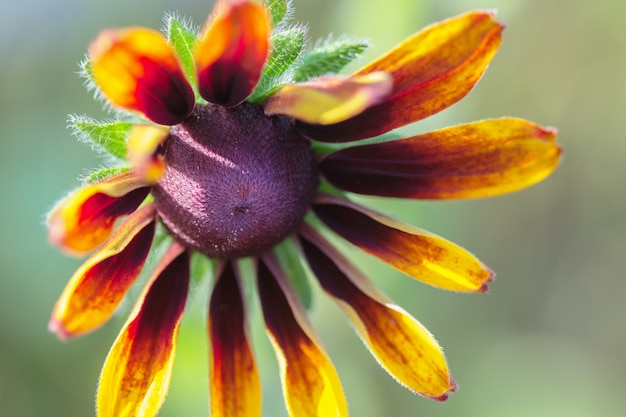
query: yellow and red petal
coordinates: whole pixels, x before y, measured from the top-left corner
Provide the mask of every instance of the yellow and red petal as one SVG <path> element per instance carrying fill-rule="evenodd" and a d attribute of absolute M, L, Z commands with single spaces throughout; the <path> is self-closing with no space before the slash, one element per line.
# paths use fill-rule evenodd
<path fill-rule="evenodd" d="M 79 335 L 93 330 L 109 319 L 141 272 L 151 246 L 155 228 L 154 207 L 149 204 L 134 213 L 115 231 L 99 250 L 86 261 L 73 275 L 55 306 L 49 324 L 49 329 L 63 339 Z"/>
<path fill-rule="evenodd" d="M 227 107 L 233 107 L 244 101 L 253 91 L 259 79 L 270 50 L 271 21 L 265 8 L 262 4 L 247 0 L 220 0 L 212 17 L 198 40 L 194 54 L 198 75 L 199 93 L 207 101 Z"/>
<path fill-rule="evenodd" d="M 522 119 L 502 118 L 461 125 L 394 141 L 348 148 L 325 156 L 318 167 L 329 182 L 344 190 L 364 194 L 391 197 L 429 199 L 453 199 L 487 197 L 499 195 L 523 189 L 544 179 L 557 167 L 562 149 L 556 144 L 556 130 L 548 128 L 543 128 Z"/>
<path fill-rule="evenodd" d="M 164 400 L 168 390 L 175 353 L 177 335 L 187 296 L 189 280 L 189 257 L 183 247 L 175 243 L 166 254 L 155 271 L 132 313 L 113 345 L 106 359 L 100 378 L 97 399 L 97 416 L 102 417 L 120 417 L 153 416 L 157 414 Z"/>
<path fill-rule="evenodd" d="M 454 104 L 468 93 L 480 78 L 496 52 L 501 41 L 502 24 L 495 20 L 491 12 L 473 11 L 430 26 L 419 32 L 403 42 L 382 57 L 353 74 L 359 76 L 378 71 L 385 71 L 391 74 L 393 81 L 393 90 L 387 99 L 346 121 L 328 126 L 300 124 L 300 129 L 306 136 L 320 141 L 333 142 L 351 141 L 369 137 L 373 137 L 432 115 Z"/>
<path fill-rule="evenodd" d="M 362 112 L 366 109 L 382 101 L 392 91 L 392 80 L 389 74 L 382 71 L 349 78 L 327 77 L 316 79 L 309 82 L 284 86 L 264 102 L 264 109 L 267 115 L 280 115 L 289 116 L 307 123 L 327 125 L 337 123 L 348 119 Z"/>
<path fill-rule="evenodd" d="M 208 327 L 210 339 L 209 379 L 210 391 L 211 417 L 261 417 L 261 386 L 259 372 L 255 361 L 247 332 L 246 315 L 240 287 L 232 265 L 228 262 L 215 285 L 212 294 L 209 309 L 209 322 Z"/>
<path fill-rule="evenodd" d="M 348 416 L 347 406 L 339 378 L 334 367 L 323 350 L 307 318 L 303 307 L 281 271 L 276 260 L 268 254 L 258 266 L 258 287 L 267 331 L 277 356 L 281 372 L 281 380 L 287 409 L 291 417 L 316 417 L 320 416 L 337 417 Z"/>
<path fill-rule="evenodd" d="M 313 210 L 322 221 L 336 233 L 364 251 L 378 258 L 393 267 L 420 281 L 436 287 L 448 290 L 470 292 L 486 292 L 488 283 L 493 279 L 493 272 L 466 250 L 440 237 L 360 206 L 341 198 L 327 195 L 319 195 L 314 202 Z"/>
<path fill-rule="evenodd" d="M 49 238 L 52 243 L 70 253 L 80 254 L 90 251 L 103 242 L 110 234 L 117 218 L 132 213 L 144 200 L 149 192 L 149 186 L 143 179 L 131 173 L 127 172 L 107 178 L 102 181 L 82 188 L 62 200 L 53 210 L 48 218 Z"/>
<path fill-rule="evenodd" d="M 113 105 L 129 110 L 140 112 L 155 123 L 166 125 L 178 124 L 191 114 L 195 101 L 194 93 L 186 78 L 174 51 L 161 33 L 148 29 L 134 27 L 130 28 L 103 31 L 93 43 L 90 48 L 93 76 L 96 84 Z"/>
<path fill-rule="evenodd" d="M 323 289 L 338 302 L 353 324 L 357 332 L 383 367 L 398 381 L 411 390 L 421 395 L 441 401 L 447 399 L 448 393 L 455 391 L 455 384 L 450 375 L 444 354 L 433 336 L 415 319 L 405 311 L 393 303 L 384 295 L 361 273 L 318 234 L 306 226 L 303 230 L 302 249 L 312 270 L 317 277 Z"/>
<path fill-rule="evenodd" d="M 169 131 L 162 127 L 150 125 L 143 125 L 139 124 L 133 126 L 129 134 L 127 142 L 127 152 L 128 160 L 132 166 L 135 174 L 142 178 L 148 183 L 155 184 L 164 172 L 165 168 L 165 162 L 163 157 L 158 152 L 159 148 L 168 136 Z"/>

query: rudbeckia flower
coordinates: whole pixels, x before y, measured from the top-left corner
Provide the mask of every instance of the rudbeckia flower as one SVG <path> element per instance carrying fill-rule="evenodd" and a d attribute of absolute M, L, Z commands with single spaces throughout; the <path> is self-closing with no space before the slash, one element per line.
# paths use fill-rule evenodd
<path fill-rule="evenodd" d="M 288 1 L 220 0 L 201 32 L 169 15 L 165 34 L 139 27 L 103 31 L 92 44 L 83 67 L 87 79 L 118 117 L 115 121 L 101 122 L 73 115 L 69 122 L 79 136 L 118 159 L 118 164 L 89 175 L 84 186 L 60 201 L 48 216 L 50 241 L 69 253 L 91 255 L 73 275 L 54 308 L 49 328 L 63 339 L 93 331 L 110 318 L 142 272 L 148 254 L 167 243 L 101 369 L 96 409 L 99 417 L 156 416 L 167 394 L 177 342 L 177 335 L 194 271 L 190 255 L 214 259 L 215 271 L 208 311 L 210 405 L 212 416 L 261 416 L 261 384 L 247 326 L 242 259 L 251 260 L 266 330 L 277 355 L 286 406 L 290 416 L 347 416 L 348 410 L 338 375 L 307 317 L 307 280 L 315 276 L 324 292 L 338 303 L 377 361 L 401 384 L 425 397 L 443 401 L 456 388 L 441 348 L 425 327 L 385 295 L 327 239 L 331 233 L 415 279 L 442 289 L 464 292 L 484 292 L 494 273 L 468 251 L 438 236 L 399 221 L 353 201 L 352 194 L 401 198 L 443 200 L 494 196 L 522 189 L 547 177 L 559 162 L 560 149 L 555 143 L 555 131 L 521 119 L 503 118 L 463 124 L 398 140 L 385 133 L 440 112 L 465 96 L 481 77 L 500 44 L 503 27 L 490 12 L 473 11 L 427 27 L 349 77 L 336 74 L 366 48 L 366 42 L 347 38 L 329 39 L 305 51 L 303 26 L 287 23 Z"/>

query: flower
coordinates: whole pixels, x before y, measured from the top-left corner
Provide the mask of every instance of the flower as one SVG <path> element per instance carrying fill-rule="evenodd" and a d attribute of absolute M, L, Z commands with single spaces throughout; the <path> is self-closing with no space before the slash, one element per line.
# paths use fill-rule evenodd
<path fill-rule="evenodd" d="M 286 406 L 291 416 L 347 416 L 347 405 L 337 373 L 310 324 L 302 298 L 307 279 L 298 262 L 303 258 L 323 289 L 344 311 L 379 363 L 404 386 L 423 396 L 443 401 L 455 388 L 443 352 L 431 334 L 414 318 L 387 297 L 324 237 L 329 231 L 415 279 L 443 289 L 467 292 L 484 292 L 494 273 L 467 251 L 442 238 L 393 219 L 354 202 L 347 193 L 389 197 L 441 200 L 493 196 L 522 189 L 547 177 L 559 163 L 560 149 L 555 143 L 556 132 L 521 119 L 503 118 L 464 124 L 402 139 L 379 138 L 362 144 L 353 141 L 375 137 L 430 116 L 462 99 L 480 78 L 500 44 L 503 26 L 489 12 L 473 11 L 428 27 L 347 78 L 335 73 L 365 49 L 365 42 L 341 39 L 319 44 L 310 52 L 303 53 L 304 27 L 285 24 L 289 1 L 220 0 L 200 35 L 170 15 L 167 35 L 137 27 L 103 31 L 93 43 L 84 68 L 87 77 L 118 114 L 118 121 L 101 123 L 76 115 L 69 120 L 76 132 L 120 160 L 122 165 L 94 173 L 84 186 L 60 201 L 49 216 L 49 237 L 54 244 L 71 253 L 94 252 L 73 275 L 53 310 L 49 328 L 63 339 L 91 332 L 109 319 L 141 273 L 149 253 L 163 241 L 170 242 L 109 353 L 101 373 L 97 399 L 98 416 L 153 416 L 160 410 L 169 386 L 178 330 L 189 290 L 191 253 L 217 260 L 208 316 L 210 392 L 212 416 L 258 416 L 262 412 L 260 379 L 248 334 L 240 258 L 253 258 L 258 292 L 268 334 L 278 358 Z"/>

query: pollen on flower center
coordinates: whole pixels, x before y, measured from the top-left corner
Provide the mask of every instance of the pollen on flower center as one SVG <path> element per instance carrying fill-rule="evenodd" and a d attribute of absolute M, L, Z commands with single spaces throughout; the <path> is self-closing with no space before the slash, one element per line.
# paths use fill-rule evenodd
<path fill-rule="evenodd" d="M 164 146 L 164 153 L 167 169 L 153 190 L 156 210 L 172 234 L 191 248 L 213 257 L 228 258 L 254 255 L 281 241 L 305 214 L 315 193 L 318 183 L 314 154 L 309 142 L 296 132 L 287 118 L 267 117 L 259 106 L 247 102 L 232 109 L 210 104 L 198 106 L 184 122 L 172 127 Z"/>

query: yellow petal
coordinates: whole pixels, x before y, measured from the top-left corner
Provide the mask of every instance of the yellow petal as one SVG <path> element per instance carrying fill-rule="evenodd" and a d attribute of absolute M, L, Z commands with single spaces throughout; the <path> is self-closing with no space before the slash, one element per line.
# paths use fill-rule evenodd
<path fill-rule="evenodd" d="M 163 157 L 157 154 L 158 148 L 168 136 L 168 130 L 161 127 L 150 125 L 138 125 L 133 126 L 129 134 L 127 142 L 128 154 L 128 159 L 131 164 L 136 175 L 142 178 L 148 183 L 155 184 L 164 172 L 165 168 L 165 163 Z"/>
<path fill-rule="evenodd" d="M 152 30 L 134 27 L 124 29 L 103 31 L 89 48 L 92 61 L 92 71 L 95 82 L 112 104 L 128 110 L 140 112 L 156 123 L 166 125 L 174 125 L 183 121 L 193 111 L 195 100 L 193 92 L 186 78 L 174 51 L 162 34 Z"/>
<path fill-rule="evenodd" d="M 230 108 L 241 103 L 251 94 L 259 79 L 270 50 L 271 21 L 265 8 L 262 4 L 247 0 L 219 0 L 213 15 L 199 39 L 194 54 L 197 69 L 200 95 L 208 101 Z"/>
<path fill-rule="evenodd" d="M 100 182 L 86 186 L 71 194 L 60 202 L 53 210 L 48 218 L 49 238 L 52 243 L 71 253 L 79 254 L 90 251 L 103 242 L 110 234 L 118 217 L 132 213 L 143 202 L 149 191 L 148 184 L 141 178 L 128 172 L 112 176 Z"/>
<path fill-rule="evenodd" d="M 246 322 L 246 314 L 239 284 L 232 265 L 228 263 L 214 286 L 209 309 L 210 358 L 209 363 L 211 417 L 261 417 L 261 389 L 260 378 L 249 340 Z"/>
<path fill-rule="evenodd" d="M 134 213 L 115 231 L 99 250 L 86 261 L 73 275 L 56 304 L 48 328 L 62 338 L 72 337 L 95 329 L 109 319 L 131 286 L 140 274 L 150 248 L 155 228 L 154 209 L 153 205 L 147 205 Z"/>
<path fill-rule="evenodd" d="M 311 268 L 325 291 L 334 298 L 346 313 L 360 336 L 383 367 L 399 382 L 418 394 L 438 400 L 445 400 L 449 392 L 454 391 L 455 385 L 450 375 L 443 352 L 434 338 L 422 325 L 405 311 L 393 303 L 385 296 L 362 274 L 318 234 L 309 228 L 305 228 L 302 244 L 303 250 Z"/>
<path fill-rule="evenodd" d="M 189 262 L 188 255 L 180 245 L 174 244 L 166 254 L 160 263 L 126 323 L 110 350 L 101 373 L 97 399 L 97 417 L 151 417 L 157 414 L 164 400 L 168 390 L 175 353 L 177 336 L 184 309 L 189 284 Z"/>
<path fill-rule="evenodd" d="M 489 197 L 516 191 L 532 185 L 544 179 L 557 167 L 562 149 L 555 143 L 556 131 L 550 128 L 543 128 L 525 120 L 514 118 L 500 118 L 459 125 L 398 140 L 349 147 L 325 156 L 318 166 L 325 178 L 338 188 L 357 193 L 390 197 L 430 199 L 451 199 Z"/>
<path fill-rule="evenodd" d="M 472 11 L 429 26 L 401 43 L 382 57 L 356 72 L 355 77 L 379 71 L 389 72 L 393 79 L 393 92 L 382 102 L 343 122 L 327 126 L 299 124 L 300 131 L 312 139 L 329 142 L 345 142 L 376 136 L 430 116 L 452 105 L 464 97 L 480 79 L 501 43 L 503 25 L 494 18 L 493 13 L 484 11 Z"/>
<path fill-rule="evenodd" d="M 341 198 L 328 195 L 319 195 L 314 203 L 313 210 L 333 231 L 365 251 L 412 277 L 425 283 L 444 289 L 458 291 L 483 292 L 487 290 L 487 285 L 493 278 L 493 272 L 466 250 L 438 236 L 393 219 L 380 213 L 370 210 Z"/>
<path fill-rule="evenodd" d="M 350 118 L 362 112 L 369 107 L 380 102 L 392 91 L 392 79 L 388 73 L 380 71 L 348 78 L 328 77 L 317 79 L 306 83 L 290 85 L 281 88 L 264 103 L 265 114 L 272 115 L 278 114 L 292 117 L 304 122 L 323 125 L 337 123 Z"/>
<path fill-rule="evenodd" d="M 287 282 L 276 260 L 268 255 L 258 265 L 258 286 L 267 332 L 276 353 L 281 372 L 281 379 L 285 401 L 290 417 L 345 417 L 349 414 L 340 381 L 334 367 L 318 341 L 301 304 Z"/>

